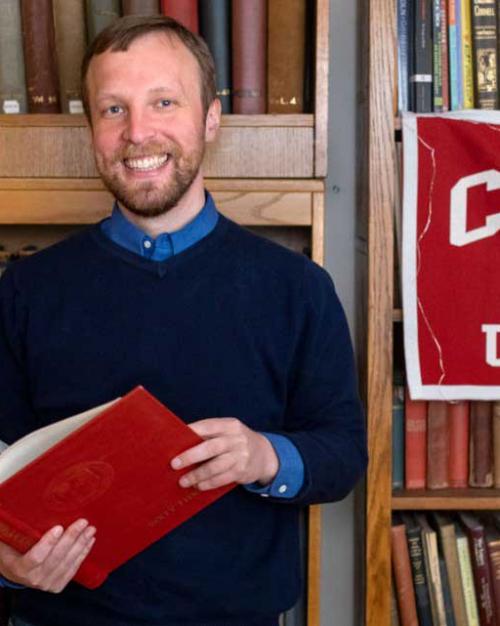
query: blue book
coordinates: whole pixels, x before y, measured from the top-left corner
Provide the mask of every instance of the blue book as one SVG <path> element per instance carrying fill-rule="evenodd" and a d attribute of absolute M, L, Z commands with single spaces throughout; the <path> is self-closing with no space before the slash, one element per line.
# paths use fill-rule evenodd
<path fill-rule="evenodd" d="M 459 88 L 458 84 L 459 78 L 458 74 L 459 70 L 458 64 L 460 48 L 458 42 L 458 34 L 456 20 L 456 7 L 460 4 L 460 0 L 449 0 L 449 14 L 448 18 L 449 30 L 449 64 L 450 86 L 450 100 L 451 110 L 459 110 L 460 108 Z"/>
<path fill-rule="evenodd" d="M 394 490 L 403 488 L 404 482 L 404 390 L 404 386 L 396 383 L 393 390 L 392 427 L 392 487 Z"/>

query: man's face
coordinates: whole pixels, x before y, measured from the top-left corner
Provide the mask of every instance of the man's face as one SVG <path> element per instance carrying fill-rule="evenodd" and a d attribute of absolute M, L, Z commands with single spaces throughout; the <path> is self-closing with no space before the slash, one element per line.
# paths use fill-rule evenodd
<path fill-rule="evenodd" d="M 105 184 L 122 205 L 134 213 L 144 217 L 161 215 L 190 196 L 194 189 L 203 185 L 200 167 L 203 158 L 205 142 L 213 140 L 218 126 L 218 109 L 212 105 L 205 120 L 202 103 L 199 68 L 195 57 L 179 40 L 162 33 L 152 33 L 136 39 L 126 51 L 113 52 L 107 51 L 93 58 L 90 64 L 87 79 L 94 149 L 97 167 Z"/>

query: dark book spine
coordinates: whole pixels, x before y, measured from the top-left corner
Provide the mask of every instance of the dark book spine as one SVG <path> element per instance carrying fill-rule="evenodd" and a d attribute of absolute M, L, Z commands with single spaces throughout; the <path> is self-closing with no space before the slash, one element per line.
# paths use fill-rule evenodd
<path fill-rule="evenodd" d="M 21 0 L 22 29 L 28 101 L 28 109 L 30 113 L 60 113 L 60 107 L 55 41 L 52 0 L 40 0 L 34 4 L 31 0 Z"/>
<path fill-rule="evenodd" d="M 61 108 L 64 113 L 83 113 L 80 84 L 80 68 L 86 46 L 85 19 L 85 11 L 84 0 L 53 0 L 57 59 L 58 59 Z"/>
<path fill-rule="evenodd" d="M 470 470 L 469 484 L 473 487 L 491 487 L 493 484 L 493 447 L 491 403 L 484 401 L 472 401 L 470 410 L 471 414 L 470 419 L 470 462 L 469 466 Z"/>
<path fill-rule="evenodd" d="M 268 4 L 268 66 L 267 89 L 267 113 L 302 113 L 304 109 L 303 96 L 304 92 L 305 46 L 306 20 L 306 5 L 305 0 L 274 0 Z"/>
<path fill-rule="evenodd" d="M 446 620 L 446 626 L 456 626 L 456 624 L 453 607 L 450 587 L 448 574 L 445 561 L 443 556 L 439 554 L 439 567 L 441 579 Z"/>
<path fill-rule="evenodd" d="M 497 77 L 498 61 L 497 8 L 495 0 L 472 0 L 472 25 L 474 60 L 474 75 L 476 106 L 485 109 L 496 109 L 498 105 L 498 90 Z"/>
<path fill-rule="evenodd" d="M 488 553 L 488 557 L 495 607 L 497 620 L 500 619 L 500 533 L 494 530 L 491 536 L 486 536 L 487 549 Z"/>
<path fill-rule="evenodd" d="M 199 23 L 198 4 L 197 0 L 161 0 L 161 9 L 162 13 L 177 20 L 194 33 L 199 33 Z"/>
<path fill-rule="evenodd" d="M 432 26 L 431 0 L 416 0 L 414 19 L 413 56 L 412 73 L 410 79 L 413 95 L 414 111 L 421 113 L 432 112 L 433 97 L 432 86 L 433 60 L 432 37 L 431 38 Z"/>
<path fill-rule="evenodd" d="M 0 113 L 10 113 L 14 114 L 27 112 L 27 104 L 23 50 L 20 6 L 18 0 L 4 0 L 0 13 Z"/>
<path fill-rule="evenodd" d="M 241 114 L 260 114 L 266 112 L 266 75 L 267 55 L 266 44 L 267 22 L 267 5 L 265 0 L 232 0 L 232 51 L 233 63 L 232 67 L 233 99 L 233 112 Z"/>
<path fill-rule="evenodd" d="M 425 565 L 423 547 L 421 536 L 420 527 L 413 525 L 407 525 L 407 536 L 415 593 L 417 610 L 419 621 L 419 626 L 433 626 L 432 615 Z"/>
<path fill-rule="evenodd" d="M 405 457 L 404 442 L 405 435 L 404 416 L 405 405 L 404 404 L 404 386 L 396 384 L 393 390 L 392 419 L 392 486 L 393 490 L 402 489 L 404 485 L 404 461 Z"/>
<path fill-rule="evenodd" d="M 121 7 L 120 0 L 86 0 L 87 29 L 88 41 L 91 42 L 99 32 L 114 22 L 121 14 Z"/>
<path fill-rule="evenodd" d="M 442 41 L 442 33 L 445 28 L 442 22 L 441 15 L 441 0 L 432 0 L 432 37 L 433 59 L 433 110 L 436 112 L 443 112 L 443 73 L 441 49 Z"/>
<path fill-rule="evenodd" d="M 216 69 L 216 83 L 217 93 L 222 105 L 222 111 L 225 115 L 231 112 L 231 35 L 230 0 L 203 0 L 199 6 L 199 18 L 200 34 L 205 40 L 214 58 Z"/>
<path fill-rule="evenodd" d="M 122 0 L 122 9 L 123 15 L 156 15 L 160 14 L 159 0 Z"/>
<path fill-rule="evenodd" d="M 397 36 L 398 46 L 397 50 L 398 56 L 398 109 L 400 113 L 409 110 L 409 0 L 398 0 L 397 9 L 397 27 L 398 31 Z"/>

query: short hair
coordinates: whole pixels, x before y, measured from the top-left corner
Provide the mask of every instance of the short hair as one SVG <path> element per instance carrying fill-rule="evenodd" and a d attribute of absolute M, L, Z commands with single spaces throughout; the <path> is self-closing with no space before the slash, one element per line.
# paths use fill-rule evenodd
<path fill-rule="evenodd" d="M 156 32 L 164 33 L 168 36 L 173 36 L 182 42 L 194 56 L 198 64 L 200 75 L 201 96 L 204 113 L 206 115 L 210 105 L 216 97 L 216 77 L 214 60 L 206 43 L 201 37 L 193 33 L 177 21 L 167 16 L 139 16 L 133 15 L 120 18 L 104 29 L 97 35 L 88 48 L 82 62 L 81 69 L 81 87 L 83 107 L 87 118 L 91 123 L 91 118 L 87 84 L 87 76 L 90 63 L 93 57 L 103 53 L 108 50 L 114 51 L 127 51 L 131 43 L 137 39 L 148 34 Z"/>

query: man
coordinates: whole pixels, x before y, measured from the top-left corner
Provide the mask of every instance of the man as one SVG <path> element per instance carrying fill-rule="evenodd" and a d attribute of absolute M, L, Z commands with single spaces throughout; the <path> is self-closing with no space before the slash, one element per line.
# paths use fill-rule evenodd
<path fill-rule="evenodd" d="M 7 585 L 17 585 L 14 609 L 16 626 L 114 626 L 146 624 L 166 626 L 276 626 L 279 613 L 294 605 L 300 590 L 298 519 L 302 506 L 341 498 L 350 491 L 366 466 L 365 437 L 347 326 L 329 276 L 309 260 L 247 232 L 217 213 L 211 198 L 204 190 L 201 168 L 205 144 L 215 138 L 220 122 L 220 103 L 215 97 L 214 64 L 203 42 L 169 18 L 128 18 L 121 19 L 98 36 L 88 51 L 82 70 L 84 97 L 99 174 L 116 199 L 112 217 L 8 269 L 0 282 L 0 437 L 11 442 L 35 428 L 112 399 L 140 383 L 185 420 L 205 441 L 168 462 L 180 472 L 180 485 L 211 489 L 234 481 L 241 485 L 112 573 L 100 588 L 90 591 L 70 581 L 100 533 L 85 520 L 49 530 L 25 556 L 0 544 L 0 573 Z"/>

